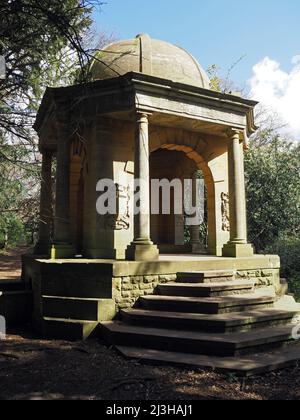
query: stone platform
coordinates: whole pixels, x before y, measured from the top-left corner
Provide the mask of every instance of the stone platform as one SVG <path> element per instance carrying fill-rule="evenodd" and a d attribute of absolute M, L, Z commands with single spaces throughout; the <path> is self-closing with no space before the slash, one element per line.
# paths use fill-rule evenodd
<path fill-rule="evenodd" d="M 203 255 L 162 255 L 158 261 L 144 262 L 88 259 L 53 260 L 37 258 L 31 255 L 23 256 L 23 281 L 32 286 L 34 298 L 34 318 L 37 323 L 42 326 L 53 324 L 62 326 L 63 335 L 69 336 L 67 332 L 72 322 L 70 330 L 74 331 L 74 322 L 77 335 L 77 331 L 87 330 L 89 335 L 92 325 L 86 323 L 95 323 L 114 319 L 120 310 L 132 308 L 140 297 L 151 295 L 159 284 L 174 282 L 179 272 L 195 271 L 228 270 L 236 272 L 236 280 L 250 279 L 255 280 L 256 286 L 274 286 L 277 294 L 281 295 L 282 289 L 279 272 L 280 268 L 280 257 L 258 255 L 248 258 L 226 258 Z M 80 334 L 77 338 L 85 338 L 85 334 Z"/>
<path fill-rule="evenodd" d="M 243 376 L 275 369 L 292 364 L 300 359 L 299 346 L 295 346 L 291 337 L 292 323 L 300 308 L 290 296 L 284 296 L 288 287 L 280 281 L 280 257 L 269 255 L 256 255 L 250 258 L 228 258 L 203 255 L 162 255 L 158 261 L 144 262 L 78 259 L 62 260 L 51 260 L 23 256 L 23 282 L 32 286 L 34 299 L 34 320 L 41 333 L 47 337 L 80 340 L 97 334 L 113 345 L 126 357 L 142 359 L 146 362 L 169 363 L 234 372 Z"/>

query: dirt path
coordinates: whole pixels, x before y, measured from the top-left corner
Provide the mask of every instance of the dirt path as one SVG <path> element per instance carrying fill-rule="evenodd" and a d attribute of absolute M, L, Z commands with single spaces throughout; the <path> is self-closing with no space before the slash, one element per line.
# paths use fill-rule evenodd
<path fill-rule="evenodd" d="M 0 253 L 0 280 L 16 280 L 20 278 L 21 274 L 21 256 L 28 251 L 28 248 L 22 247 L 12 250 L 8 251 L 4 253 Z"/>
<path fill-rule="evenodd" d="M 259 377 L 248 379 L 243 385 L 233 376 L 225 376 L 199 370 L 193 371 L 169 367 L 149 366 L 126 360 L 97 340 L 90 340 L 84 343 L 72 343 L 64 341 L 54 341 L 40 340 L 34 337 L 26 336 L 22 333 L 9 336 L 7 340 L 0 342 L 0 400 L 59 400 L 63 399 L 86 400 L 194 400 L 252 399 L 258 400 L 293 399 L 300 400 L 300 368 L 293 368 Z"/>

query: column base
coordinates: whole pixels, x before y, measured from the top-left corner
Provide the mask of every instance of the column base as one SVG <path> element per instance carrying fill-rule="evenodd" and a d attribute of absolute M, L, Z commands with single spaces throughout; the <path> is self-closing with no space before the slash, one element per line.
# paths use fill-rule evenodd
<path fill-rule="evenodd" d="M 133 261 L 155 261 L 159 259 L 159 250 L 157 246 L 153 244 L 143 244 L 133 243 L 127 248 L 126 253 L 126 260 Z"/>
<path fill-rule="evenodd" d="M 206 253 L 206 251 L 205 246 L 200 243 L 191 243 L 191 250 L 192 254 L 201 254 Z"/>
<path fill-rule="evenodd" d="M 49 257 L 51 253 L 51 243 L 47 242 L 37 242 L 34 248 L 34 254 L 38 256 L 47 256 Z"/>
<path fill-rule="evenodd" d="M 71 244 L 63 244 L 59 243 L 61 244 L 53 244 L 51 250 L 51 258 L 52 260 L 63 259 L 70 259 L 74 258 L 76 253 L 75 250 L 74 246 Z"/>
<path fill-rule="evenodd" d="M 236 258 L 245 257 L 252 257 L 254 254 L 254 250 L 252 245 L 250 244 L 239 244 L 231 243 L 229 242 L 228 244 L 224 245 L 222 253 L 224 258 L 225 257 L 232 257 Z"/>

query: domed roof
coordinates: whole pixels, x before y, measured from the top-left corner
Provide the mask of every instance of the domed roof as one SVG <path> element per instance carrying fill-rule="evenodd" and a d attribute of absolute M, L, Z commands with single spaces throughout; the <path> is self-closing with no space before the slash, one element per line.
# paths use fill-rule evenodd
<path fill-rule="evenodd" d="M 90 76 L 92 80 L 101 80 L 120 76 L 130 72 L 138 72 L 198 87 L 209 89 L 210 85 L 209 79 L 205 72 L 193 56 L 181 48 L 166 42 L 152 39 L 147 35 L 142 34 L 131 40 L 117 42 L 109 45 L 97 53 L 90 67 Z"/>

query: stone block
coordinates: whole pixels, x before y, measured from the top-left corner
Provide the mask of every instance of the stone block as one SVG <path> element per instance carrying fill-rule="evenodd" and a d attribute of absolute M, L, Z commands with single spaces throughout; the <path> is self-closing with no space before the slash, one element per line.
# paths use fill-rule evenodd
<path fill-rule="evenodd" d="M 134 289 L 133 284 L 122 284 L 122 291 L 132 291 Z"/>
<path fill-rule="evenodd" d="M 159 275 L 159 283 L 165 283 L 172 282 L 176 281 L 177 277 L 177 275 L 175 274 L 171 274 L 169 275 Z"/>
<path fill-rule="evenodd" d="M 116 291 L 121 291 L 121 278 L 114 278 L 113 277 L 112 284 L 113 289 L 118 290 Z"/>
<path fill-rule="evenodd" d="M 118 308 L 121 309 L 128 309 L 132 307 L 133 305 L 131 303 L 125 302 L 124 301 L 118 305 Z"/>
<path fill-rule="evenodd" d="M 135 277 L 131 277 L 131 280 L 132 284 L 138 284 L 143 283 L 144 279 L 144 277 L 142 276 L 133 276 Z"/>
<path fill-rule="evenodd" d="M 236 273 L 236 277 L 241 278 L 246 278 L 248 277 L 248 273 L 244 271 L 239 271 Z"/>
<path fill-rule="evenodd" d="M 261 276 L 264 277 L 273 277 L 274 272 L 271 270 L 261 270 Z"/>
<path fill-rule="evenodd" d="M 140 290 L 152 290 L 153 292 L 153 286 L 150 282 L 149 284 L 141 284 L 140 286 Z"/>
<path fill-rule="evenodd" d="M 122 294 L 122 298 L 131 298 L 131 292 L 129 291 L 123 291 Z"/>
<path fill-rule="evenodd" d="M 141 296 L 142 294 L 143 296 L 143 291 L 139 290 L 135 290 L 131 292 L 131 296 L 134 298 L 137 298 Z"/>
<path fill-rule="evenodd" d="M 122 285 L 130 284 L 132 283 L 131 278 L 132 277 L 123 277 L 121 280 Z"/>
<path fill-rule="evenodd" d="M 158 276 L 145 276 L 144 279 L 144 283 L 152 283 L 156 281 L 158 281 Z"/>

